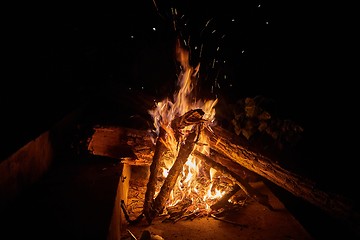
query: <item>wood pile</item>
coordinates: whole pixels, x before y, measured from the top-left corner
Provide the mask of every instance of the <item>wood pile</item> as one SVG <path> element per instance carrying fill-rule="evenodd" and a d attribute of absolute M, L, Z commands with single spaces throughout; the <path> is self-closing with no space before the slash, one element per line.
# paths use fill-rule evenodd
<path fill-rule="evenodd" d="M 247 142 L 243 141 L 236 135 L 218 126 L 206 127 L 202 124 L 201 111 L 193 110 L 174 121 L 172 125 L 175 131 L 190 124 L 194 127 L 184 136 L 180 136 L 184 139 L 179 145 L 178 156 L 172 156 L 174 163 L 159 189 L 158 193 L 155 197 L 159 182 L 157 177 L 164 157 L 169 157 L 170 154 L 166 145 L 166 127 L 160 128 L 159 136 L 154 139 L 148 131 L 110 126 L 95 127 L 87 148 L 91 154 L 121 159 L 124 164 L 150 166 L 150 174 L 147 185 L 142 213 L 134 220 L 128 219 L 129 223 L 135 224 L 145 217 L 149 225 L 154 218 L 162 213 L 171 192 L 188 157 L 192 155 L 201 160 L 207 167 L 215 169 L 233 181 L 231 188 L 223 197 L 211 206 L 214 211 L 226 205 L 230 197 L 241 190 L 250 198 L 270 209 L 274 210 L 268 201 L 267 196 L 253 188 L 250 183 L 263 178 L 268 180 L 296 196 L 305 200 L 321 209 L 330 215 L 345 221 L 352 221 L 360 218 L 358 213 L 354 212 L 352 204 L 341 196 L 319 189 L 315 183 L 304 177 L 289 171 L 277 164 L 277 160 L 264 155 L 251 148 Z M 205 135 L 210 141 L 210 152 L 205 154 L 195 149 L 200 134 Z M 184 201 L 182 208 L 188 207 Z M 122 206 L 125 212 L 127 206 Z"/>

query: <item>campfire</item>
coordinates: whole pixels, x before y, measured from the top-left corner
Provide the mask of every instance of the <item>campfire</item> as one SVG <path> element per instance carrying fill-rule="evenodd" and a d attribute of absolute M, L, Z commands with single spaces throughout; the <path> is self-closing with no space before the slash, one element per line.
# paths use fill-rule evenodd
<path fill-rule="evenodd" d="M 155 103 L 154 107 L 148 110 L 153 122 L 153 128 L 148 131 L 115 127 L 109 128 L 95 127 L 95 132 L 88 144 L 88 149 L 92 154 L 120 158 L 124 166 L 143 166 L 150 171 L 139 177 L 147 182 L 142 186 L 131 186 L 136 189 L 135 194 L 131 193 L 121 200 L 121 209 L 128 224 L 133 226 L 140 223 L 144 218 L 149 226 L 157 218 L 174 223 L 180 220 L 208 217 L 215 218 L 244 207 L 248 201 L 255 201 L 271 211 L 276 211 L 269 200 L 269 196 L 255 187 L 253 183 L 266 179 L 288 191 L 298 197 L 302 198 L 333 216 L 345 219 L 351 215 L 351 205 L 340 196 L 317 189 L 315 183 L 280 166 L 277 160 L 272 158 L 250 145 L 248 141 L 237 134 L 232 133 L 216 124 L 216 114 L 215 109 L 218 99 L 200 99 L 194 94 L 200 66 L 193 67 L 189 63 L 189 52 L 181 45 L 181 41 L 177 41 L 176 50 L 177 59 L 180 64 L 180 73 L 178 79 L 178 90 L 173 94 L 173 98 L 168 98 Z M 123 182 L 127 178 L 123 172 Z M 130 201 L 135 199 L 135 203 Z"/>
<path fill-rule="evenodd" d="M 273 210 L 266 195 L 253 188 L 249 182 L 255 179 L 259 179 L 257 175 L 220 153 L 222 151 L 238 151 L 238 149 L 226 149 L 232 145 L 221 146 L 223 140 L 216 135 L 214 131 L 216 127 L 215 109 L 218 99 L 197 99 L 194 93 L 200 66 L 192 67 L 189 63 L 189 53 L 178 39 L 176 47 L 176 53 L 177 59 L 180 64 L 180 72 L 177 83 L 179 88 L 174 94 L 172 99 L 168 98 L 156 103 L 154 107 L 148 111 L 152 118 L 154 126 L 150 133 L 145 135 L 134 130 L 128 130 L 126 144 L 131 146 L 136 157 L 122 157 L 122 163 L 132 165 L 148 165 L 150 170 L 145 189 L 138 190 L 137 197 L 141 191 L 145 193 L 140 200 L 142 205 L 136 207 L 137 211 L 131 211 L 123 200 L 121 204 L 122 210 L 128 223 L 133 225 L 139 223 L 144 217 L 149 225 L 155 218 L 161 216 L 166 221 L 176 222 L 182 219 L 193 219 L 197 217 L 211 216 L 215 218 L 219 214 L 244 206 L 248 199 L 254 200 Z M 102 148 L 94 135 L 88 149 L 94 154 Z M 263 156 L 248 152 L 258 158 Z M 216 146 L 222 150 L 214 151 Z M 140 199 L 136 199 L 137 205 Z"/>
<path fill-rule="evenodd" d="M 195 68 L 189 65 L 189 53 L 177 41 L 177 59 L 181 66 L 181 72 L 178 79 L 179 90 L 174 95 L 173 101 L 168 99 L 156 103 L 155 109 L 148 110 L 154 121 L 155 137 L 153 141 L 155 145 L 155 150 L 150 168 L 150 174 L 147 185 L 142 213 L 134 220 L 127 219 L 131 223 L 135 223 L 145 217 L 149 225 L 156 216 L 167 214 L 169 220 L 176 221 L 184 217 L 188 218 L 206 216 L 225 206 L 233 195 L 242 188 L 250 197 L 255 198 L 270 208 L 265 196 L 253 190 L 245 180 L 221 165 L 213 161 L 210 157 L 210 136 L 213 132 L 212 128 L 215 124 L 215 106 L 218 100 L 204 100 L 196 99 L 192 92 L 196 86 L 195 82 L 199 69 L 199 65 Z M 122 208 L 126 213 L 126 206 Z"/>

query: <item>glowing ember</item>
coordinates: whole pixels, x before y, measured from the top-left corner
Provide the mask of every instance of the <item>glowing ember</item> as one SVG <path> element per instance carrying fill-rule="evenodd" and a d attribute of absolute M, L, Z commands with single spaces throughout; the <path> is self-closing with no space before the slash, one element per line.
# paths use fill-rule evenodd
<path fill-rule="evenodd" d="M 160 102 L 156 103 L 156 107 L 149 112 L 153 119 L 157 135 L 162 127 L 166 132 L 166 139 L 163 143 L 168 149 L 168 153 L 163 153 L 167 157 L 163 157 L 162 170 L 157 178 L 158 183 L 162 181 L 168 176 L 169 171 L 173 164 L 179 150 L 179 145 L 183 144 L 185 138 L 194 125 L 190 123 L 177 122 L 176 124 L 183 124 L 184 127 L 177 129 L 172 126 L 174 120 L 185 114 L 189 114 L 191 119 L 191 114 L 197 115 L 201 111 L 202 116 L 201 123 L 201 127 L 206 127 L 210 128 L 215 119 L 215 106 L 218 100 L 201 100 L 197 99 L 192 95 L 194 89 L 196 77 L 199 70 L 199 65 L 194 69 L 189 63 L 189 52 L 182 48 L 179 40 L 176 47 L 177 59 L 181 65 L 181 72 L 178 79 L 179 90 L 173 95 L 173 101 L 167 98 Z M 190 154 L 176 183 L 170 194 L 169 199 L 166 204 L 166 208 L 168 212 L 177 205 L 185 206 L 189 212 L 210 211 L 210 207 L 218 199 L 223 196 L 225 192 L 229 190 L 229 184 L 222 183 L 224 177 L 218 174 L 215 169 L 208 167 L 195 157 Z M 209 154 L 209 140 L 199 130 L 194 149 L 204 154 Z M 159 192 L 158 188 L 155 197 Z"/>

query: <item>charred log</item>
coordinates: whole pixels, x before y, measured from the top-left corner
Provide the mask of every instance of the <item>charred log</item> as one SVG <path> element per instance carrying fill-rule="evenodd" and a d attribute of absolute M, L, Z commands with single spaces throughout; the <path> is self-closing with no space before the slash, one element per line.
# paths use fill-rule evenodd
<path fill-rule="evenodd" d="M 236 183 L 233 187 L 233 189 L 221 197 L 216 203 L 209 207 L 213 210 L 217 210 L 221 208 L 225 207 L 228 202 L 229 199 L 241 189 L 241 187 L 237 184 Z"/>
<path fill-rule="evenodd" d="M 353 203 L 339 195 L 319 189 L 314 182 L 302 176 L 296 174 L 283 168 L 276 163 L 275 157 L 264 155 L 251 146 L 246 142 L 241 140 L 237 135 L 233 134 L 218 126 L 214 126 L 211 131 L 206 129 L 202 132 L 209 136 L 211 152 L 211 158 L 215 161 L 220 162 L 229 169 L 233 171 L 238 175 L 243 177 L 253 173 L 252 176 L 261 176 L 297 197 L 301 198 L 317 207 L 321 209 L 331 216 L 345 221 L 345 222 L 354 220 L 358 222 L 360 218 L 359 213 L 355 211 L 354 203 Z M 154 154 L 153 145 L 147 131 L 143 131 L 134 129 L 126 129 L 119 127 L 103 127 L 94 129 L 96 130 L 89 142 L 88 149 L 91 154 L 123 159 L 127 157 L 129 163 L 143 159 L 150 165 Z M 137 158 L 130 154 L 124 154 L 123 149 L 132 149 Z M 147 148 L 143 151 L 138 149 L 144 149 L 143 145 Z M 246 169 L 246 174 L 240 169 Z M 141 153 L 146 153 L 143 158 Z"/>
<path fill-rule="evenodd" d="M 205 121 L 202 118 L 205 113 L 204 112 L 202 109 L 194 109 L 187 112 L 183 115 L 179 117 L 172 120 L 171 125 L 174 131 L 185 128 L 187 126 L 193 125 Z"/>
<path fill-rule="evenodd" d="M 152 162 L 150 166 L 150 175 L 147 184 L 147 189 L 145 195 L 144 203 L 143 212 L 147 220 L 151 222 L 152 217 L 151 214 L 152 205 L 154 200 L 154 197 L 156 189 L 158 172 L 159 172 L 161 160 L 163 155 L 166 151 L 167 149 L 165 144 L 164 144 L 166 140 L 166 132 L 164 128 L 160 126 L 160 130 L 159 135 L 156 142 L 156 146 Z"/>
<path fill-rule="evenodd" d="M 261 193 L 254 188 L 246 181 L 238 175 L 233 172 L 219 163 L 213 161 L 210 157 L 195 150 L 192 154 L 202 160 L 211 167 L 219 171 L 225 175 L 231 177 L 229 178 L 235 179 L 235 180 L 240 187 L 247 195 L 255 200 L 261 204 L 267 207 L 271 210 L 273 210 L 273 208 L 270 204 L 268 198 L 268 196 Z"/>
<path fill-rule="evenodd" d="M 201 123 L 205 121 L 206 120 L 202 119 L 203 115 L 205 114 L 203 110 L 201 109 L 194 109 L 187 112 L 181 116 L 176 118 L 171 121 L 171 128 L 173 129 L 175 137 L 177 141 L 177 142 L 181 142 L 183 138 L 183 134 L 182 134 L 181 130 L 188 126 Z"/>
<path fill-rule="evenodd" d="M 263 177 L 296 196 L 301 198 L 318 207 L 333 217 L 346 221 L 355 219 L 359 219 L 359 214 L 355 212 L 353 205 L 350 201 L 339 195 L 323 191 L 317 187 L 315 183 L 308 179 L 287 170 L 278 165 L 275 160 L 256 152 L 252 150 L 245 144 L 238 141 L 238 139 L 224 129 L 218 127 L 213 129 L 213 132 L 205 129 L 205 133 L 209 136 L 211 149 L 223 155 L 253 172 Z"/>
<path fill-rule="evenodd" d="M 235 174 L 243 179 L 247 182 L 256 182 L 261 180 L 261 177 L 256 173 L 242 166 L 225 156 L 215 151 L 211 151 L 210 156 L 211 159 L 215 162 L 220 164 L 226 168 L 229 169 Z"/>
<path fill-rule="evenodd" d="M 186 138 L 185 142 L 180 147 L 178 155 L 165 180 L 160 190 L 159 194 L 155 198 L 153 206 L 150 211 L 147 217 L 148 224 L 150 224 L 157 214 L 161 213 L 163 211 L 166 202 L 169 198 L 170 193 L 176 183 L 178 177 L 183 167 L 189 156 L 193 150 L 195 145 L 195 139 L 197 134 L 196 131 L 192 131 Z"/>

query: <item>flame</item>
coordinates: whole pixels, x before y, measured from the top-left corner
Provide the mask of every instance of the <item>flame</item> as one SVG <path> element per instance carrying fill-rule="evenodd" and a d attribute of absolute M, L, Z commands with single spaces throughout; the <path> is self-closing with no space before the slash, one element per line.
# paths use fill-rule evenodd
<path fill-rule="evenodd" d="M 160 127 L 164 128 L 167 134 L 165 145 L 173 156 L 177 156 L 178 146 L 177 139 L 170 125 L 172 120 L 194 109 L 202 109 L 204 113 L 203 117 L 204 125 L 209 127 L 214 123 L 215 117 L 215 106 L 218 100 L 208 100 L 196 99 L 192 94 L 195 85 L 194 81 L 200 69 L 200 65 L 194 68 L 189 63 L 189 52 L 181 46 L 180 41 L 177 41 L 176 50 L 177 61 L 180 63 L 181 69 L 178 79 L 179 90 L 173 96 L 173 101 L 168 98 L 156 103 L 154 109 L 148 111 L 154 121 L 154 125 L 157 135 L 160 131 Z M 166 206 L 174 206 L 185 199 L 191 199 L 193 206 L 193 210 L 197 211 L 202 208 L 210 211 L 210 203 L 224 195 L 225 191 L 216 188 L 215 182 L 217 177 L 216 170 L 207 168 L 204 165 L 200 160 L 190 155 L 183 167 L 183 170 L 178 179 L 176 184 L 171 193 Z M 210 150 L 207 137 L 200 133 L 198 142 L 195 146 L 195 149 L 205 154 L 209 154 Z M 165 158 L 164 165 L 162 173 L 162 178 L 166 178 L 169 170 L 173 164 L 174 158 Z M 188 125 L 185 131 L 192 127 Z"/>

